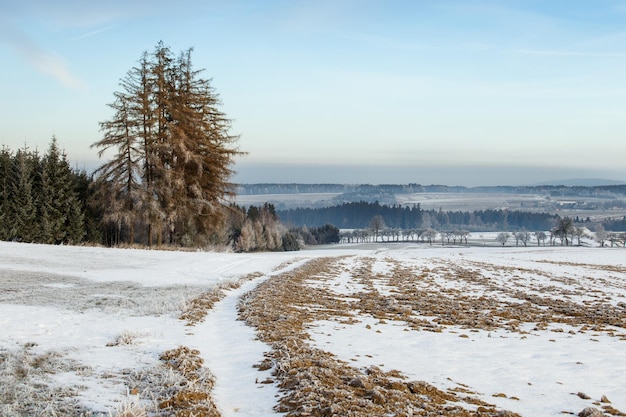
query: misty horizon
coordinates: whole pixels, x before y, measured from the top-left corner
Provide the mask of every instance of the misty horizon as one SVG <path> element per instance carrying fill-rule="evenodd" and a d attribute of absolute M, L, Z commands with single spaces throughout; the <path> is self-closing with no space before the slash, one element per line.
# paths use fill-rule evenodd
<path fill-rule="evenodd" d="M 605 185 L 626 184 L 626 171 L 565 167 L 529 166 L 503 166 L 461 165 L 453 166 L 437 165 L 427 166 L 356 164 L 352 163 L 340 164 L 309 163 L 305 164 L 276 162 L 256 163 L 239 162 L 232 167 L 235 172 L 231 179 L 234 183 L 241 184 L 268 183 L 291 183 L 314 184 L 323 183 L 346 184 L 406 184 L 413 183 L 425 185 L 435 184 L 439 185 L 472 187 L 485 186 L 527 186 L 549 184 L 572 185 Z M 102 164 L 103 160 L 71 162 L 73 168 L 91 173 Z"/>
<path fill-rule="evenodd" d="M 413 183 L 427 185 L 433 184 L 470 187 L 485 186 L 527 186 L 548 183 L 572 181 L 578 185 L 588 182 L 594 185 L 612 185 L 626 182 L 626 172 L 621 171 L 564 167 L 496 166 L 426 166 L 330 164 L 281 164 L 277 163 L 255 164 L 240 163 L 234 166 L 236 172 L 233 178 L 234 182 L 243 184 L 262 183 L 325 183 L 348 184 L 404 184 Z"/>
<path fill-rule="evenodd" d="M 294 158 L 287 156 L 280 160 L 254 159 L 250 153 L 240 156 L 231 167 L 234 172 L 231 181 L 238 184 L 267 183 L 292 183 L 313 184 L 324 183 L 347 184 L 410 184 L 460 186 L 470 187 L 489 186 L 527 186 L 551 184 L 556 185 L 607 185 L 626 184 L 626 169 L 583 163 L 578 167 L 573 166 L 528 165 L 499 163 L 499 165 L 475 161 L 467 164 L 449 164 L 417 160 L 413 166 L 404 161 L 394 163 L 384 159 L 379 162 L 361 160 L 349 154 L 343 158 L 346 162 L 342 163 L 338 152 L 332 152 L 328 160 L 293 162 Z M 110 159 L 106 154 L 101 159 L 83 155 L 73 157 L 61 143 L 63 151 L 69 158 L 71 168 L 91 174 Z M 32 146 L 26 141 L 22 146 L 39 150 L 41 145 Z M 6 142 L 0 142 L 4 147 L 11 149 Z"/>

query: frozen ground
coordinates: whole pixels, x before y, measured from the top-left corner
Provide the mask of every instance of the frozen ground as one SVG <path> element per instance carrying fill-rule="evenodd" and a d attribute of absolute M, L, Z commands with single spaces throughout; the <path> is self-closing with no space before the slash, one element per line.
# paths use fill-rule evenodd
<path fill-rule="evenodd" d="M 434 247 L 404 244 L 345 246 L 288 253 L 238 254 L 47 246 L 0 242 L 0 374 L 0 415 L 26 415 L 15 402 L 38 399 L 33 389 L 69 399 L 84 415 L 112 415 L 128 404 L 151 405 L 138 389 L 164 352 L 182 346 L 196 349 L 214 378 L 213 398 L 222 416 L 267 416 L 287 393 L 278 369 L 277 346 L 260 326 L 253 328 L 238 319 L 240 297 L 261 285 L 271 289 L 275 282 L 307 271 L 296 292 L 318 294 L 342 304 L 336 311 L 314 299 L 283 302 L 284 315 L 271 317 L 272 299 L 264 300 L 265 319 L 278 324 L 309 311 L 294 334 L 309 351 L 326 352 L 357 374 L 376 367 L 405 381 L 422 381 L 444 392 L 461 392 L 498 410 L 509 410 L 524 416 L 576 414 L 588 406 L 607 412 L 626 411 L 626 252 L 622 249 L 598 248 Z M 195 326 L 179 318 L 193 300 L 215 288 L 240 281 Z M 302 269 L 313 259 L 319 259 L 320 271 Z M 478 405 L 459 400 L 462 408 L 475 413 Z M 258 367 L 270 356 L 274 367 Z M 9 386 L 28 385 L 23 392 Z M 301 411 L 284 409 L 294 415 Z"/>

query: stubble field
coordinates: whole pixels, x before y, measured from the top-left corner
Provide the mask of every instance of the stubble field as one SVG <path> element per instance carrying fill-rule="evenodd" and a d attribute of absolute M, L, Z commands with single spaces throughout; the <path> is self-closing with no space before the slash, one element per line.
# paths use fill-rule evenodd
<path fill-rule="evenodd" d="M 2 415 L 66 415 L 293 416 L 435 416 L 489 416 L 626 415 L 626 270 L 623 249 L 595 248 L 434 247 L 415 245 L 338 246 L 321 250 L 277 254 L 177 253 L 151 251 L 59 248 L 30 245 L 2 244 L 0 267 L 2 327 L 0 350 Z M 114 253 L 113 266 L 93 261 Z"/>

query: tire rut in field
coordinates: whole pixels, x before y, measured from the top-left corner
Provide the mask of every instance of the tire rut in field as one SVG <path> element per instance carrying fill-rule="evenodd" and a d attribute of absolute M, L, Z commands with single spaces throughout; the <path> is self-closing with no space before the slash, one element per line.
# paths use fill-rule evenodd
<path fill-rule="evenodd" d="M 492 405 L 470 396 L 460 390 L 443 391 L 423 381 L 409 381 L 398 371 L 384 372 L 375 366 L 359 370 L 329 353 L 311 346 L 306 327 L 315 321 L 327 319 L 350 323 L 358 321 L 354 313 L 378 314 L 380 310 L 387 311 L 386 305 L 390 305 L 371 283 L 372 262 L 366 258 L 356 258 L 357 267 L 348 270 L 344 258 L 324 258 L 311 261 L 299 268 L 271 278 L 243 297 L 240 306 L 240 318 L 257 329 L 258 338 L 272 347 L 261 367 L 265 369 L 274 368 L 274 374 L 283 393 L 275 410 L 290 416 L 363 416 L 384 415 L 407 416 L 518 416 L 513 412 L 498 410 Z M 349 271 L 360 280 L 364 290 L 354 296 L 342 296 L 323 285 L 314 285 L 317 282 L 330 279 Z"/>

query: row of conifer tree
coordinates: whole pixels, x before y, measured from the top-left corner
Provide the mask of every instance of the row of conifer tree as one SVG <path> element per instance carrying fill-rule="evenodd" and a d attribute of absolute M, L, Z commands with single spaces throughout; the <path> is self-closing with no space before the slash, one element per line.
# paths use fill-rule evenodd
<path fill-rule="evenodd" d="M 82 242 L 86 239 L 94 239 L 88 232 L 90 222 L 85 218 L 86 210 L 85 203 L 89 180 L 86 174 L 75 171 L 70 166 L 66 156 L 58 147 L 57 140 L 53 137 L 48 149 L 43 155 L 25 146 L 15 152 L 4 146 L 0 152 L 0 236 L 2 240 L 59 244 L 73 244 Z"/>

